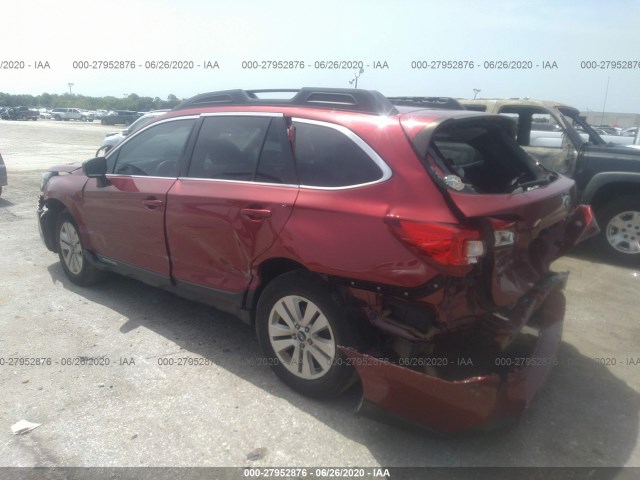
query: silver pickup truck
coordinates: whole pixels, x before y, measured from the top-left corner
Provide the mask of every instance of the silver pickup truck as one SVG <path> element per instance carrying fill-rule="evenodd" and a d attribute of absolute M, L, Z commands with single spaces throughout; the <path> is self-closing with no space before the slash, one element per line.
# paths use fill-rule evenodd
<path fill-rule="evenodd" d="M 63 121 L 74 120 L 87 121 L 94 122 L 94 116 L 90 113 L 77 108 L 55 108 L 51 110 L 51 115 L 53 119 L 58 120 L 65 120 Z"/>

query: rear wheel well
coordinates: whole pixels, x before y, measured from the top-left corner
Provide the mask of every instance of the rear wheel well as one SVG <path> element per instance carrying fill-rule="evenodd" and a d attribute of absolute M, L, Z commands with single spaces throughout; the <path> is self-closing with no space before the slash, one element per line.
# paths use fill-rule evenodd
<path fill-rule="evenodd" d="M 640 184 L 636 183 L 620 183 L 611 183 L 603 186 L 593 197 L 590 203 L 594 211 L 597 211 L 612 200 L 624 196 L 637 196 Z"/>
<path fill-rule="evenodd" d="M 368 323 L 362 312 L 353 300 L 348 291 L 343 287 L 334 283 L 324 275 L 310 270 L 302 264 L 290 259 L 284 258 L 272 258 L 261 264 L 258 269 L 258 274 L 260 277 L 260 284 L 254 295 L 250 298 L 247 306 L 251 313 L 251 323 L 255 324 L 255 319 L 257 307 L 261 294 L 270 282 L 289 272 L 296 271 L 304 271 L 316 276 L 324 281 L 328 284 L 331 291 L 340 298 L 348 312 L 347 317 L 354 321 L 352 326 L 359 334 L 360 342 L 367 343 L 372 342 L 370 329 L 367 328 Z"/>
<path fill-rule="evenodd" d="M 285 258 L 272 258 L 262 263 L 258 268 L 258 274 L 260 279 L 260 283 L 258 288 L 253 296 L 250 300 L 249 309 L 253 312 L 252 317 L 252 322 L 255 322 L 255 310 L 260 296 L 265 287 L 274 279 L 287 272 L 298 270 L 308 270 L 305 266 L 293 260 Z"/>

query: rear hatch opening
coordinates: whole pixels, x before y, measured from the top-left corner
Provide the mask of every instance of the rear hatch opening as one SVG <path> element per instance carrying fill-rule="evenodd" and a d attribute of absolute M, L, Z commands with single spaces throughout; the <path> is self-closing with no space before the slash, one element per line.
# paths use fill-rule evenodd
<path fill-rule="evenodd" d="M 507 194 L 530 190 L 551 182 L 557 178 L 557 174 L 536 163 L 526 152 L 519 147 L 515 139 L 515 123 L 509 118 L 501 116 L 483 116 L 459 119 L 450 119 L 436 125 L 430 125 L 417 132 L 411 141 L 420 157 L 440 185 L 444 184 L 448 189 L 459 192 L 483 194 Z"/>
<path fill-rule="evenodd" d="M 479 288 L 479 293 L 496 308 L 512 306 L 548 273 L 551 262 L 567 250 L 565 237 L 571 223 L 580 223 L 584 215 L 576 213 L 576 193 L 573 181 L 536 163 L 515 141 L 515 123 L 508 117 L 467 112 L 439 121 L 418 112 L 410 112 L 401 117 L 402 127 L 425 168 L 458 218 L 460 225 L 439 227 L 462 230 L 463 241 L 458 248 L 468 264 L 477 266 L 456 272 L 463 277 L 474 271 L 482 275 L 483 283 L 491 286 L 488 290 Z M 418 232 L 421 245 L 428 245 L 436 238 L 424 228 L 413 225 L 404 231 Z M 414 219 L 393 219 L 397 224 L 421 222 Z M 438 259 L 423 248 L 430 263 Z M 399 237 L 408 237 L 401 231 Z"/>

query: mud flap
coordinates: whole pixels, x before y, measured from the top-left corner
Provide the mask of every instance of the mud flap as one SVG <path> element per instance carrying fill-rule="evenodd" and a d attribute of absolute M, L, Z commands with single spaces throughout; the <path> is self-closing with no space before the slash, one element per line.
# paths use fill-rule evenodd
<path fill-rule="evenodd" d="M 509 353 L 494 359 L 495 368 L 483 374 L 452 381 L 418 371 L 344 347 L 339 347 L 355 367 L 362 383 L 363 397 L 358 412 L 385 421 L 409 423 L 433 431 L 444 433 L 453 433 L 477 429 L 490 429 L 515 422 L 527 408 L 544 383 L 556 360 L 555 355 L 561 339 L 565 307 L 565 300 L 562 291 L 567 278 L 567 274 L 552 274 L 552 278 L 548 278 L 528 295 L 523 298 L 522 302 L 535 304 L 527 323 L 536 325 L 537 332 L 526 351 Z"/>

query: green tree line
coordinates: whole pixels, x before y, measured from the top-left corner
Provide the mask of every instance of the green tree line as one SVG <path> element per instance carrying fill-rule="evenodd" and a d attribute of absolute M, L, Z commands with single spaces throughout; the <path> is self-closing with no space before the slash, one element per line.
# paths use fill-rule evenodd
<path fill-rule="evenodd" d="M 31 108 L 48 108 L 71 107 L 92 110 L 104 109 L 109 110 L 123 110 L 146 111 L 172 108 L 181 102 L 175 95 L 171 94 L 164 100 L 158 97 L 141 97 L 134 93 L 122 98 L 112 96 L 100 97 L 95 97 L 73 94 L 55 94 L 43 93 L 39 95 L 11 94 L 0 92 L 0 107 L 10 107 L 25 106 Z"/>

